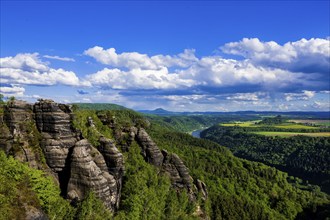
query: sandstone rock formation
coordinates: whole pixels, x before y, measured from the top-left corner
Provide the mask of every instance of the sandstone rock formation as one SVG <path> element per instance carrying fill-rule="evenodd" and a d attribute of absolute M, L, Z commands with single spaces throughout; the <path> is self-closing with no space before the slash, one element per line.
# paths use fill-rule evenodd
<path fill-rule="evenodd" d="M 140 128 L 137 133 L 136 138 L 136 139 L 140 146 L 142 151 L 142 154 L 147 161 L 148 162 L 154 165 L 159 167 L 162 165 L 164 158 L 164 157 L 160 150 L 157 146 L 152 140 L 146 131 L 142 128 Z"/>
<path fill-rule="evenodd" d="M 162 168 L 167 172 L 168 172 L 171 179 L 172 183 L 175 187 L 181 188 L 186 187 L 188 190 L 188 192 L 192 192 L 192 188 L 193 180 L 191 176 L 189 175 L 189 171 L 187 167 L 185 166 L 183 162 L 179 157 L 179 156 L 173 153 L 169 154 L 166 150 L 162 150 L 163 156 L 164 154 L 164 159 Z"/>
<path fill-rule="evenodd" d="M 35 128 L 35 124 L 32 122 L 33 118 L 32 105 L 24 101 L 17 100 L 13 100 L 8 102 L 6 106 L 4 106 L 4 112 L 3 117 L 0 122 L 1 124 L 0 147 L 8 153 L 10 151 L 14 152 L 15 158 L 19 160 L 24 162 L 28 162 L 31 167 L 37 168 L 38 166 L 36 160 L 39 156 L 37 152 L 32 149 L 31 142 L 31 138 L 32 133 L 33 125 Z"/>
<path fill-rule="evenodd" d="M 104 203 L 111 211 L 115 205 L 117 201 L 117 185 L 116 181 L 113 176 L 106 171 L 102 171 L 93 160 L 93 159 L 90 153 L 93 146 L 85 139 L 84 139 L 77 142 L 74 147 L 71 158 L 71 163 L 70 167 L 71 171 L 70 179 L 68 185 L 68 196 L 72 198 L 69 199 L 75 199 L 75 196 L 79 201 L 85 196 L 88 191 L 92 190 Z M 106 164 L 103 158 L 102 163 Z M 98 160 L 102 160 L 99 157 Z"/>
<path fill-rule="evenodd" d="M 44 152 L 46 159 L 48 165 L 53 171 L 58 172 L 64 171 L 67 165 L 69 158 L 69 151 L 74 145 L 77 141 L 77 135 L 74 131 L 71 126 L 71 112 L 68 107 L 58 104 L 53 101 L 49 100 L 41 100 L 34 105 L 35 119 L 37 127 L 40 132 L 42 136 L 41 146 Z"/>

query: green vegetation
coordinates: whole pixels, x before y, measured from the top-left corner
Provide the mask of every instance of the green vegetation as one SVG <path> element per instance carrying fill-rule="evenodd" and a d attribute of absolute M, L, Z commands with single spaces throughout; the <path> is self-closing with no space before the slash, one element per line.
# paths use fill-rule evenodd
<path fill-rule="evenodd" d="M 294 130 L 319 130 L 320 128 L 320 127 L 304 125 L 303 124 L 289 123 L 284 123 L 273 125 L 269 125 L 265 126 L 264 124 L 259 124 L 259 121 L 245 121 L 247 122 L 242 122 L 226 123 L 222 123 L 219 125 L 229 127 L 237 126 L 238 127 L 252 128 L 256 128 L 259 130 L 265 130 L 270 129 L 277 130 L 281 129 L 284 130 L 284 129 L 288 130 L 288 129 L 292 130 L 296 129 Z"/>
<path fill-rule="evenodd" d="M 43 212 L 51 219 L 94 219 L 98 220 L 105 219 L 111 219 L 111 213 L 106 209 L 101 201 L 95 197 L 94 193 L 89 193 L 84 200 L 78 203 L 76 208 L 70 205 L 69 202 L 64 199 L 60 196 L 60 190 L 54 179 L 48 174 L 40 170 L 33 169 L 11 157 L 7 157 L 4 152 L 0 150 L 0 220 L 14 219 L 24 219 L 27 211 L 35 209 Z"/>
<path fill-rule="evenodd" d="M 226 146 L 237 156 L 251 160 L 264 162 L 264 163 L 275 166 L 284 171 L 289 172 L 289 174 L 297 176 L 321 186 L 323 190 L 330 192 L 329 184 L 330 178 L 330 137 L 318 137 L 296 136 L 285 138 L 270 136 L 258 135 L 253 133 L 248 129 L 240 127 L 234 127 L 214 126 L 201 133 L 201 137 L 214 141 L 224 146 Z M 265 131 L 257 131 L 260 132 L 265 135 Z M 306 134 L 319 134 L 317 133 L 303 133 Z M 271 132 L 273 135 L 278 132 Z M 287 132 L 284 134 L 292 134 Z"/>
<path fill-rule="evenodd" d="M 260 132 L 252 132 L 252 133 L 261 135 L 270 136 L 288 137 L 296 136 L 300 135 L 301 136 L 320 137 L 330 137 L 330 132 L 326 132 L 310 133 L 305 133 L 287 132 L 272 132 L 262 131 Z"/>
<path fill-rule="evenodd" d="M 11 157 L 7 157 L 3 151 L 0 151 L 0 212 L 1 214 L 0 219 L 15 219 L 20 218 L 24 219 L 25 211 L 23 207 L 27 207 L 28 211 L 30 206 L 38 209 L 42 209 L 51 219 L 61 219 L 73 217 L 73 210 L 67 201 L 60 197 L 60 192 L 59 188 L 51 177 L 44 174 L 44 172 L 30 168 L 26 165 L 16 160 Z"/>
<path fill-rule="evenodd" d="M 125 110 L 128 109 L 124 107 L 119 105 L 107 103 L 73 103 L 73 107 L 76 109 L 83 110 Z"/>
<path fill-rule="evenodd" d="M 287 120 L 280 115 L 279 115 L 275 117 L 267 117 L 262 120 L 263 121 L 258 122 L 258 124 L 269 125 L 277 125 L 285 123 Z"/>
<path fill-rule="evenodd" d="M 158 219 L 189 219 L 193 218 L 191 215 L 194 209 L 194 204 L 189 202 L 186 192 L 177 193 L 172 187 L 168 176 L 159 172 L 157 168 L 145 162 L 140 152 L 141 151 L 138 145 L 134 142 L 131 146 L 129 152 L 124 154 L 127 162 L 125 167 L 126 171 L 122 193 L 122 199 L 120 208 L 115 219 L 151 219 L 149 220 Z"/>
<path fill-rule="evenodd" d="M 85 197 L 83 201 L 78 204 L 77 211 L 75 218 L 75 219 L 82 220 L 86 219 L 95 220 L 111 220 L 112 218 L 112 213 L 108 210 L 106 208 L 102 202 L 98 199 L 96 197 L 94 193 L 93 192 L 89 192 Z"/>
<path fill-rule="evenodd" d="M 306 124 L 320 126 L 330 126 L 330 120 L 324 120 L 302 119 L 296 119 L 294 120 L 290 120 L 289 122 L 299 123 L 302 124 Z"/>
<path fill-rule="evenodd" d="M 146 115 L 146 118 L 153 121 L 153 122 L 158 124 L 165 128 L 175 130 L 181 132 L 189 132 L 200 129 L 204 128 L 209 127 L 217 123 L 230 122 L 228 121 L 237 120 L 254 120 L 258 118 L 256 116 L 234 115 L 196 115 L 186 116 L 182 115 L 174 116 L 164 116 Z"/>
<path fill-rule="evenodd" d="M 236 158 L 226 149 L 211 141 L 193 138 L 189 135 L 171 131 L 163 128 L 156 124 L 152 124 L 148 131 L 157 144 L 159 146 L 177 154 L 182 158 L 189 169 L 194 179 L 200 179 L 206 183 L 209 193 L 209 199 L 201 204 L 213 220 L 214 219 L 294 219 L 297 215 L 305 217 L 308 216 L 323 218 L 330 214 L 322 212 L 324 204 L 326 206 L 330 203 L 326 195 L 320 192 L 320 188 L 313 186 L 306 186 L 300 185 L 301 180 L 289 176 L 287 174 L 262 164 Z M 292 183 L 287 182 L 292 178 Z"/>

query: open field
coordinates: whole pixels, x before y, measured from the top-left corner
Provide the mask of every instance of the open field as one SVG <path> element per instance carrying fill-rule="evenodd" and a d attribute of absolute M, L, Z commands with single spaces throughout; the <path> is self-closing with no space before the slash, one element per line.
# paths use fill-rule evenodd
<path fill-rule="evenodd" d="M 305 119 L 297 120 L 299 119 L 295 120 L 290 120 L 290 122 L 300 123 L 303 124 L 312 124 L 324 126 L 330 126 L 330 120 L 321 120 Z"/>
<path fill-rule="evenodd" d="M 330 137 L 330 132 L 325 132 L 307 133 L 289 132 L 275 132 L 261 131 L 259 132 L 252 132 L 252 133 L 261 135 L 270 136 L 288 137 L 296 136 L 300 135 L 314 137 Z"/>
<path fill-rule="evenodd" d="M 234 126 L 245 127 L 272 127 L 284 129 L 319 129 L 319 127 L 315 127 L 301 124 L 289 123 L 285 123 L 277 125 L 272 125 L 258 124 L 254 124 L 260 121 L 248 121 L 246 122 L 241 122 L 225 123 L 219 124 L 222 126 L 226 126 L 230 127 Z"/>
<path fill-rule="evenodd" d="M 238 121 L 230 123 L 223 123 L 219 124 L 222 126 L 226 126 L 230 127 L 234 126 L 245 127 L 256 127 L 260 126 L 254 123 L 261 121 L 259 120 L 257 121 L 252 121 L 242 122 Z"/>
<path fill-rule="evenodd" d="M 276 128 L 291 129 L 319 129 L 319 127 L 315 127 L 301 124 L 299 124 L 286 123 L 284 124 L 272 126 Z"/>

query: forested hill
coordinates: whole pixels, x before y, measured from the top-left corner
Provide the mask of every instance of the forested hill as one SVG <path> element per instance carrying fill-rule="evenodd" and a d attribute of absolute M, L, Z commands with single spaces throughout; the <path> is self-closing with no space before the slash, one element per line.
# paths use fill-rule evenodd
<path fill-rule="evenodd" d="M 289 176 L 285 173 L 260 163 L 252 162 L 234 157 L 230 151 L 225 148 L 211 141 L 195 138 L 190 135 L 168 130 L 156 124 L 152 123 L 148 131 L 157 144 L 168 150 L 175 152 L 183 159 L 189 168 L 193 177 L 199 177 L 205 182 L 208 188 L 209 198 L 206 208 L 209 212 L 212 219 L 320 219 L 324 219 L 330 215 L 330 204 L 327 195 L 320 192 L 320 188 L 312 185 L 303 185 L 300 179 Z M 323 205 L 319 206 L 311 205 L 308 199 L 315 200 L 324 201 Z M 313 206 L 317 211 L 313 214 Z"/>
<path fill-rule="evenodd" d="M 126 110 L 127 108 L 123 106 L 115 104 L 107 103 L 73 103 L 74 108 L 81 110 Z"/>
<path fill-rule="evenodd" d="M 186 115 L 184 116 L 203 115 L 222 116 L 227 115 L 246 116 L 269 116 L 267 117 L 279 115 L 288 116 L 291 118 L 295 118 L 304 119 L 308 118 L 317 119 L 330 119 L 330 111 L 324 111 L 320 112 L 314 111 L 292 111 L 288 112 L 272 111 L 244 111 L 222 112 L 217 112 L 209 111 L 199 112 L 201 111 L 195 112 L 191 112 L 187 111 L 179 112 L 170 111 L 160 108 L 158 108 L 154 110 L 138 110 L 138 112 L 146 114 L 149 114 L 163 116 L 172 116 L 177 115 L 175 116 L 180 116 Z"/>
<path fill-rule="evenodd" d="M 250 160 L 263 162 L 270 165 L 275 166 L 292 175 L 297 176 L 314 184 L 320 185 L 322 189 L 330 194 L 330 137 L 319 137 L 297 136 L 287 138 L 259 135 L 248 131 L 257 131 L 261 127 L 256 127 L 222 126 L 216 125 L 201 132 L 201 137 L 207 139 L 211 140 L 229 148 L 236 156 Z M 269 129 L 277 129 L 272 127 L 271 128 L 267 127 Z M 265 123 L 269 123 L 268 119 Z M 314 129 L 311 131 L 315 131 L 318 129 Z"/>

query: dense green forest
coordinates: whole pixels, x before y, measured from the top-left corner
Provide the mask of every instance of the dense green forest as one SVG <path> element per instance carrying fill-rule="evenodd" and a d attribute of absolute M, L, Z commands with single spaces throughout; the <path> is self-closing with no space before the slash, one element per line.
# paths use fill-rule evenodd
<path fill-rule="evenodd" d="M 288 138 L 275 137 L 271 137 L 249 133 L 251 130 L 256 131 L 261 128 L 228 127 L 216 125 L 202 132 L 201 137 L 214 141 L 222 145 L 227 147 L 237 156 L 251 160 L 264 162 L 264 163 L 275 166 L 287 172 L 292 175 L 300 177 L 314 184 L 321 185 L 322 189 L 329 193 L 330 191 L 330 137 L 318 137 L 296 136 Z M 286 129 L 287 131 L 293 129 Z"/>
<path fill-rule="evenodd" d="M 73 106 L 75 109 L 84 110 L 124 110 L 128 108 L 122 107 L 124 106 L 108 103 L 74 103 Z"/>

